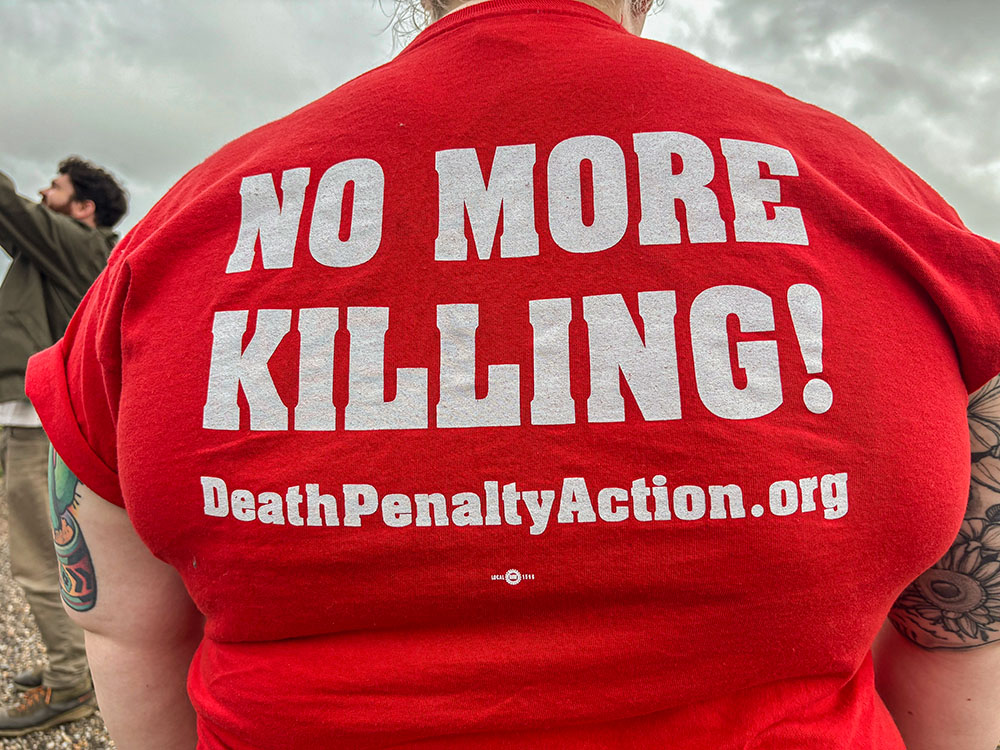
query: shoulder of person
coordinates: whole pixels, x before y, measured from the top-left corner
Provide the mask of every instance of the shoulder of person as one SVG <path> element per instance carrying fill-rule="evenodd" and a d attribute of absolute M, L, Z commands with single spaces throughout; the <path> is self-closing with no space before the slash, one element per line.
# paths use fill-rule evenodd
<path fill-rule="evenodd" d="M 81 252 L 91 253 L 106 258 L 118 237 L 111 228 L 101 227 L 94 227 L 76 219 L 54 211 L 38 202 L 36 210 L 47 213 L 50 224 L 57 239 L 65 245 L 71 245 Z"/>

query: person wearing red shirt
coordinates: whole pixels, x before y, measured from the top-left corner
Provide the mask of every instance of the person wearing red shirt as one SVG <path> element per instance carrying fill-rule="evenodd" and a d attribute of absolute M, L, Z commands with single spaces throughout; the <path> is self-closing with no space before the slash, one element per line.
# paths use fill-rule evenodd
<path fill-rule="evenodd" d="M 396 59 L 284 118 L 236 140 L 183 178 L 121 244 L 59 344 L 31 360 L 28 391 L 53 442 L 53 517 L 91 596 L 80 611 L 102 710 L 119 748 L 756 748 L 763 750 L 987 748 L 1000 734 L 995 707 L 1000 699 L 1000 342 L 1000 250 L 969 231 L 938 195 L 859 130 L 770 86 L 723 71 L 672 47 L 639 38 L 648 2 L 488 0 L 428 7 L 434 20 Z"/>

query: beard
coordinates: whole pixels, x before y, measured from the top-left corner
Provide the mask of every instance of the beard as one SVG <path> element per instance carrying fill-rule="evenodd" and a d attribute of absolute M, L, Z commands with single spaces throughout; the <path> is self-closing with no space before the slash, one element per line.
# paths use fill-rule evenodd
<path fill-rule="evenodd" d="M 41 201 L 42 204 L 54 212 L 64 215 L 70 215 L 70 207 L 73 199 L 69 199 L 62 203 L 54 203 L 44 196 Z"/>

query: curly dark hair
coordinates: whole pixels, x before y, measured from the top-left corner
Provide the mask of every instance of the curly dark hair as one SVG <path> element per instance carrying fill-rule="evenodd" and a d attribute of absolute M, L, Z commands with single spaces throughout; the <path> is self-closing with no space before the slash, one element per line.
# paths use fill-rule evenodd
<path fill-rule="evenodd" d="M 98 226 L 111 228 L 116 225 L 126 213 L 128 208 L 127 193 L 113 176 L 103 169 L 77 156 L 70 156 L 59 163 L 58 172 L 69 177 L 74 189 L 73 201 L 92 201 L 95 205 L 95 220 Z"/>

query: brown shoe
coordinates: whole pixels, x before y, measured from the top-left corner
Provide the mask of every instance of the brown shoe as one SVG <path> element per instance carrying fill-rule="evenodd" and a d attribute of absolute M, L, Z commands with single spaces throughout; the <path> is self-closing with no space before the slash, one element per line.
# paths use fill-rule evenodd
<path fill-rule="evenodd" d="M 36 667 L 21 672 L 14 676 L 12 682 L 14 690 L 20 692 L 24 692 L 42 685 L 44 671 L 42 667 Z"/>
<path fill-rule="evenodd" d="M 47 729 L 64 723 L 87 717 L 96 711 L 96 702 L 92 684 L 84 688 L 51 689 L 42 685 L 28 690 L 21 695 L 20 702 L 13 706 L 0 710 L 0 737 L 18 737 L 35 731 Z"/>

